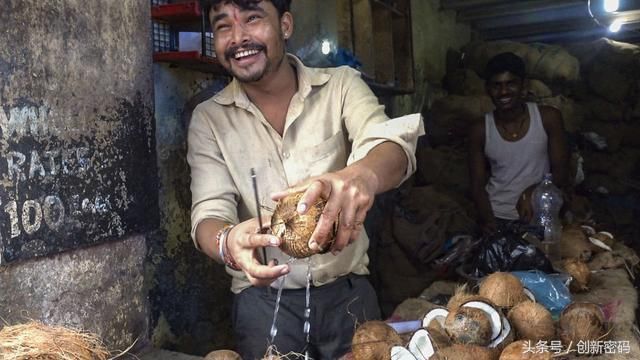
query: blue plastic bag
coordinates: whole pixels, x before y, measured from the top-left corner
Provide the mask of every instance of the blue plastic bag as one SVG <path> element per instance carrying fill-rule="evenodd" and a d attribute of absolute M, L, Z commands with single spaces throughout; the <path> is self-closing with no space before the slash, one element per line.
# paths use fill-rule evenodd
<path fill-rule="evenodd" d="M 554 318 L 558 318 L 563 309 L 572 302 L 571 294 L 567 285 L 569 280 L 571 279 L 569 275 L 563 274 L 549 274 L 536 270 L 530 271 L 516 271 L 511 273 L 519 278 L 525 288 L 532 292 L 536 301 L 549 310 Z"/>

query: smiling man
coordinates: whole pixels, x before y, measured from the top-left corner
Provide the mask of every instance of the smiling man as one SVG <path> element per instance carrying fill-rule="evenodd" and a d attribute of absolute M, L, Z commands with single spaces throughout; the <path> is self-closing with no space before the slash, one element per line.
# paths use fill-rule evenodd
<path fill-rule="evenodd" d="M 355 325 L 380 316 L 376 295 L 367 278 L 367 250 L 369 241 L 362 223 L 376 195 L 399 185 L 415 171 L 415 145 L 424 130 L 419 114 L 389 120 L 377 99 L 356 71 L 347 67 L 320 69 L 308 68 L 286 50 L 286 41 L 293 32 L 293 17 L 289 10 L 290 0 L 211 0 L 206 8 L 213 31 L 216 56 L 222 65 L 234 78 L 227 87 L 194 110 L 189 130 L 188 155 L 192 181 L 192 237 L 197 247 L 210 257 L 225 264 L 232 279 L 233 305 L 232 320 L 237 348 L 243 359 L 263 358 L 269 342 L 277 292 L 268 290 L 270 286 L 284 286 L 276 324 L 275 346 L 280 353 L 307 353 L 315 359 L 336 359 L 348 352 Z M 258 227 L 257 206 L 273 208 L 277 200 L 292 192 L 304 192 L 296 210 L 303 215 L 319 196 L 328 201 L 309 242 L 309 248 L 328 252 L 292 262 L 277 248 L 283 240 Z M 251 168 L 256 169 L 261 197 L 256 205 L 250 175 Z M 310 312 L 306 312 L 306 287 L 309 276 L 311 283 Z M 335 242 L 329 238 L 335 223 L 339 224 Z M 262 222 L 268 225 L 271 217 L 265 216 Z"/>
<path fill-rule="evenodd" d="M 495 232 L 498 226 L 517 220 L 527 223 L 532 219 L 531 193 L 533 189 L 542 179 L 545 173 L 552 172 L 554 184 L 564 187 L 569 183 L 568 160 L 563 123 L 561 113 L 554 108 L 524 101 L 525 64 L 521 58 L 510 52 L 497 55 L 488 61 L 485 73 L 486 89 L 494 104 L 495 110 L 485 115 L 484 119 L 475 122 L 470 132 L 470 157 L 469 161 L 472 196 L 476 206 L 479 224 L 484 233 L 489 234 Z"/>

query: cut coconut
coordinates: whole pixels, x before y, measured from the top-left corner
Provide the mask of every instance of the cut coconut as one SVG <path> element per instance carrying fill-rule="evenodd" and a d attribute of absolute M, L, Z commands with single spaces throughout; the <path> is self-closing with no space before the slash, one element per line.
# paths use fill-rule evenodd
<path fill-rule="evenodd" d="M 594 245 L 598 247 L 607 251 L 612 251 L 612 248 L 600 240 L 594 237 L 589 237 L 589 241 Z"/>
<path fill-rule="evenodd" d="M 479 295 L 486 298 L 499 307 L 509 308 L 526 299 L 523 290 L 523 286 L 520 280 L 513 274 L 505 272 L 495 272 L 485 278 L 480 285 L 479 290 Z"/>
<path fill-rule="evenodd" d="M 559 337 L 565 346 L 570 346 L 571 343 L 574 346 L 580 342 L 586 343 L 588 342 L 604 340 L 606 332 L 606 324 L 604 314 L 602 310 L 598 305 L 591 303 L 572 303 L 562 311 L 558 324 Z"/>
<path fill-rule="evenodd" d="M 608 237 L 612 240 L 614 239 L 614 237 L 610 232 L 604 231 L 600 231 L 595 235 L 600 234 L 604 235 Z"/>
<path fill-rule="evenodd" d="M 583 232 L 589 236 L 594 235 L 596 232 L 594 228 L 590 226 L 586 225 L 581 225 Z"/>
<path fill-rule="evenodd" d="M 479 301 L 469 301 L 471 302 L 464 303 L 461 307 L 469 307 L 479 309 L 485 312 L 489 318 L 491 323 L 491 339 L 492 341 L 498 338 L 501 333 L 503 326 L 502 321 L 502 317 L 498 311 L 490 304 L 485 302 Z"/>
<path fill-rule="evenodd" d="M 517 305 L 508 312 L 508 320 L 515 330 L 519 340 L 528 340 L 535 343 L 539 341 L 549 341 L 554 339 L 555 335 L 555 325 L 551 314 L 543 305 L 530 301 L 526 301 Z"/>
<path fill-rule="evenodd" d="M 497 347 L 503 343 L 511 333 L 511 326 L 508 320 L 504 317 L 502 317 L 501 321 L 502 327 L 501 331 L 498 337 L 494 340 L 488 345 L 489 348 L 493 348 Z"/>
<path fill-rule="evenodd" d="M 407 349 L 401 346 L 393 346 L 390 350 L 389 356 L 390 355 L 390 360 L 416 360 L 416 357 Z"/>
<path fill-rule="evenodd" d="M 433 320 L 436 320 L 443 328 L 444 326 L 445 320 L 449 312 L 447 309 L 438 308 L 430 311 L 426 314 L 423 320 L 422 325 L 423 328 L 428 328 L 430 324 Z"/>
<path fill-rule="evenodd" d="M 409 343 L 408 348 L 410 352 L 414 355 L 416 359 L 421 360 L 428 360 L 435 352 L 430 336 L 427 330 L 421 329 L 414 333 Z"/>
<path fill-rule="evenodd" d="M 352 341 L 352 353 L 354 360 L 389 360 L 390 348 L 396 345 L 402 345 L 403 341 L 394 329 L 383 321 L 369 321 L 364 323 L 357 328 Z"/>

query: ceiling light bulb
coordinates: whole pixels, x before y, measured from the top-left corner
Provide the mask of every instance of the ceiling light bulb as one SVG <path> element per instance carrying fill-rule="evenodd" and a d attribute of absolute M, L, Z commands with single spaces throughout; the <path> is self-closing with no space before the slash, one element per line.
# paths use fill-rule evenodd
<path fill-rule="evenodd" d="M 604 8 L 606 12 L 614 12 L 618 10 L 619 6 L 619 0 L 605 0 L 604 3 Z"/>
<path fill-rule="evenodd" d="M 325 40 L 322 41 L 321 50 L 322 54 L 327 55 L 330 53 L 331 49 L 331 45 L 330 41 L 329 41 L 325 39 Z"/>
<path fill-rule="evenodd" d="M 619 19 L 615 19 L 609 27 L 609 31 L 613 33 L 619 32 L 623 24 L 623 21 Z"/>

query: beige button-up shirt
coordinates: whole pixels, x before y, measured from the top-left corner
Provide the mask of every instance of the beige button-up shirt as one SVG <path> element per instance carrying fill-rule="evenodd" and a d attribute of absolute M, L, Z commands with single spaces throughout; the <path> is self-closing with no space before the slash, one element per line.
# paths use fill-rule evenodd
<path fill-rule="evenodd" d="M 234 80 L 222 91 L 195 108 L 188 132 L 188 161 L 191 168 L 192 220 L 191 235 L 195 243 L 195 230 L 202 219 L 213 218 L 235 224 L 257 216 L 257 211 L 250 173 L 251 168 L 256 168 L 260 206 L 273 209 L 276 205 L 270 198 L 270 193 L 283 190 L 307 178 L 339 170 L 365 156 L 375 146 L 388 140 L 404 148 L 408 161 L 404 182 L 416 169 L 415 150 L 417 139 L 424 131 L 420 115 L 416 114 L 390 120 L 384 113 L 384 108 L 360 77 L 358 72 L 348 67 L 319 69 L 306 67 L 294 56 L 288 54 L 288 60 L 297 68 L 298 90 L 291 100 L 282 137 L 271 127 L 259 110 L 248 98 L 238 81 Z M 367 274 L 369 239 L 363 230 L 360 237 L 336 256 L 330 253 L 312 256 L 310 260 L 312 284 L 319 287 L 349 273 Z M 296 260 L 291 263 L 291 271 L 285 281 L 284 288 L 302 288 L 306 286 L 307 260 Z M 227 267 L 227 272 L 233 276 L 232 291 L 237 293 L 250 285 L 243 272 L 234 271 Z M 284 263 L 290 258 L 278 249 L 267 248 L 267 257 Z"/>

